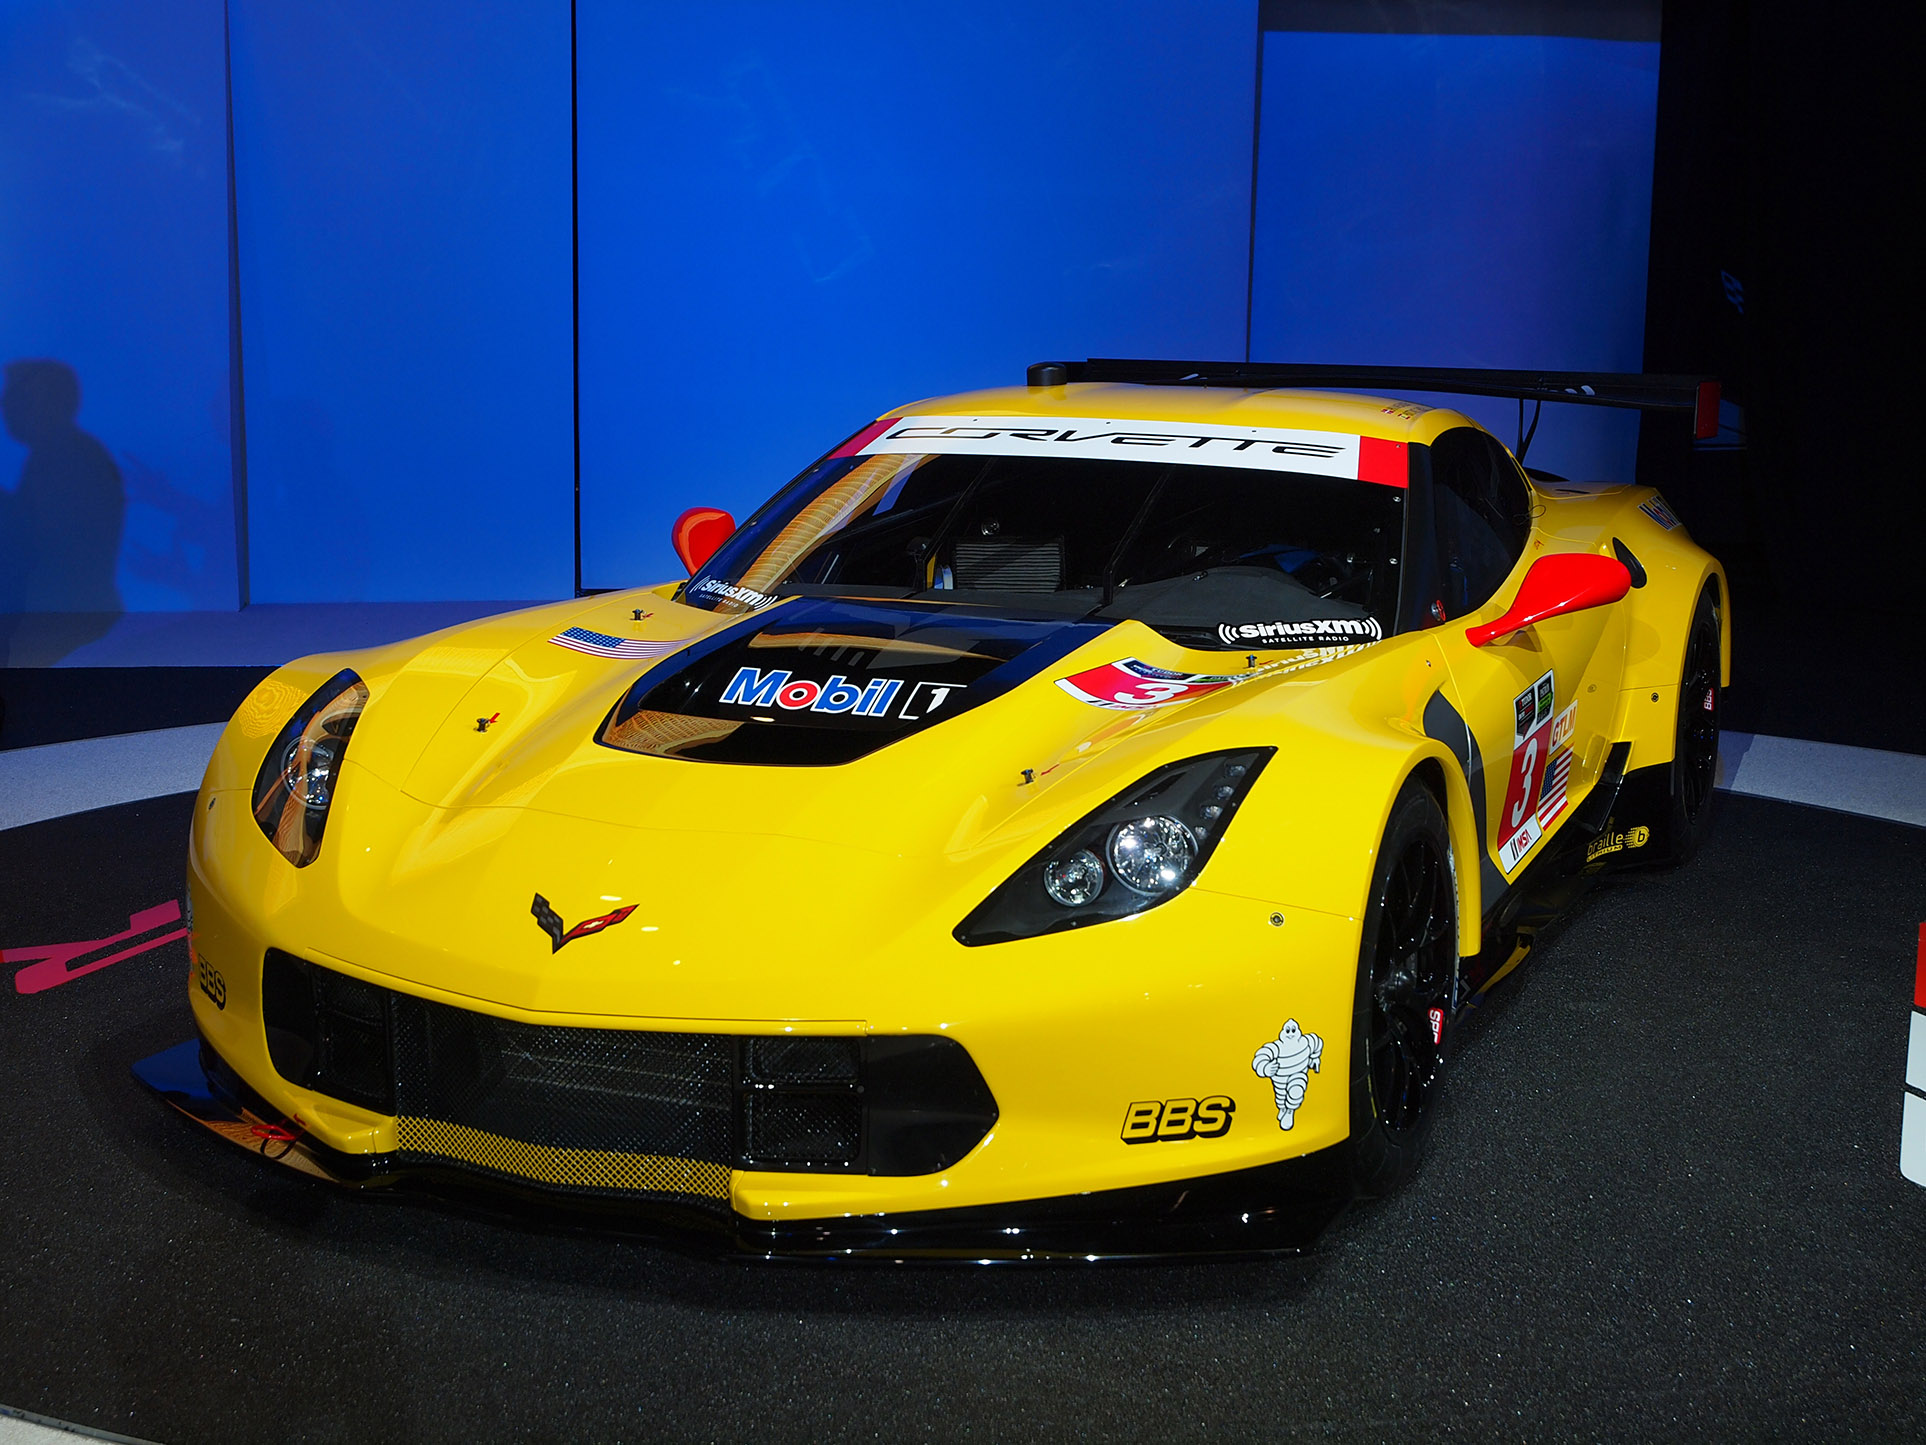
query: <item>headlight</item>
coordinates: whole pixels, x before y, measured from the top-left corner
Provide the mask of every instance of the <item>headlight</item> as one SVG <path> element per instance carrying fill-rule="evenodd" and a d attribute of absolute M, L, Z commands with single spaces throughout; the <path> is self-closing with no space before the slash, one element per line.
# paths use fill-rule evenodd
<path fill-rule="evenodd" d="M 251 795 L 254 816 L 268 839 L 296 867 L 306 866 L 317 855 L 347 746 L 370 693 L 355 672 L 343 670 L 317 690 L 290 719 L 267 752 Z"/>
<path fill-rule="evenodd" d="M 969 946 L 1009 941 L 1134 915 L 1171 899 L 1196 879 L 1249 788 L 1275 749 L 1261 748 L 1201 755 L 1154 771 L 1070 828 L 1024 865 L 956 927 L 954 937 Z"/>

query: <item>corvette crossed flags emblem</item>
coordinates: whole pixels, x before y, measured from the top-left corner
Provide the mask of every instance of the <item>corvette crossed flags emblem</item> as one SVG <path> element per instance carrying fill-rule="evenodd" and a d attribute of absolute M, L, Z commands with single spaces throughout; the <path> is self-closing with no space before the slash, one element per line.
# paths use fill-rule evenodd
<path fill-rule="evenodd" d="M 601 932 L 624 921 L 635 911 L 636 905 L 628 905 L 603 915 L 586 919 L 571 928 L 566 928 L 562 919 L 543 896 L 535 893 L 530 913 L 552 941 L 551 953 L 559 951 L 566 943 Z"/>

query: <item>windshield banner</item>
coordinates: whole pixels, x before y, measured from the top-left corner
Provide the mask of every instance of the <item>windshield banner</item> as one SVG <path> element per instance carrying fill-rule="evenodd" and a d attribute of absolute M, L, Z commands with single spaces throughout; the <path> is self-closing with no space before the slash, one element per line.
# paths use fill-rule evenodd
<path fill-rule="evenodd" d="M 1403 487 L 1407 481 L 1405 443 L 1334 432 L 1227 425 L 1087 418 L 910 416 L 879 423 L 859 454 L 955 454 L 993 456 L 1053 456 L 1160 462 L 1315 474 Z"/>

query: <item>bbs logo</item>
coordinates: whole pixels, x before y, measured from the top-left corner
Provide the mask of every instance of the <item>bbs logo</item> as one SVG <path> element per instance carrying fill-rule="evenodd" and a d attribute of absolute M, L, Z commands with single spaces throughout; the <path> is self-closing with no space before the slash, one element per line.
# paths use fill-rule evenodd
<path fill-rule="evenodd" d="M 209 961 L 196 950 L 193 955 L 196 982 L 201 990 L 214 1004 L 218 1010 L 224 1011 L 227 990 L 223 976 Z"/>
<path fill-rule="evenodd" d="M 1200 1099 L 1185 1098 L 1132 1102 L 1127 1106 L 1120 1137 L 1127 1144 L 1165 1142 L 1196 1138 L 1214 1138 L 1224 1136 L 1232 1125 L 1236 1102 L 1228 1096 L 1216 1095 Z"/>

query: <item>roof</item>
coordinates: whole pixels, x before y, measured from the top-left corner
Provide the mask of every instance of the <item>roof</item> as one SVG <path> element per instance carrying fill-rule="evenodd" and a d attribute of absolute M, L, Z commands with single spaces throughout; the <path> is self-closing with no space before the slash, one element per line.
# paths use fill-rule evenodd
<path fill-rule="evenodd" d="M 1317 390 L 1154 385 L 1122 383 L 1074 383 L 1064 386 L 995 388 L 930 398 L 891 409 L 884 416 L 1052 417 L 1161 421 L 1326 431 L 1406 442 L 1428 443 L 1449 426 L 1478 425 L 1461 413 L 1394 398 Z"/>

